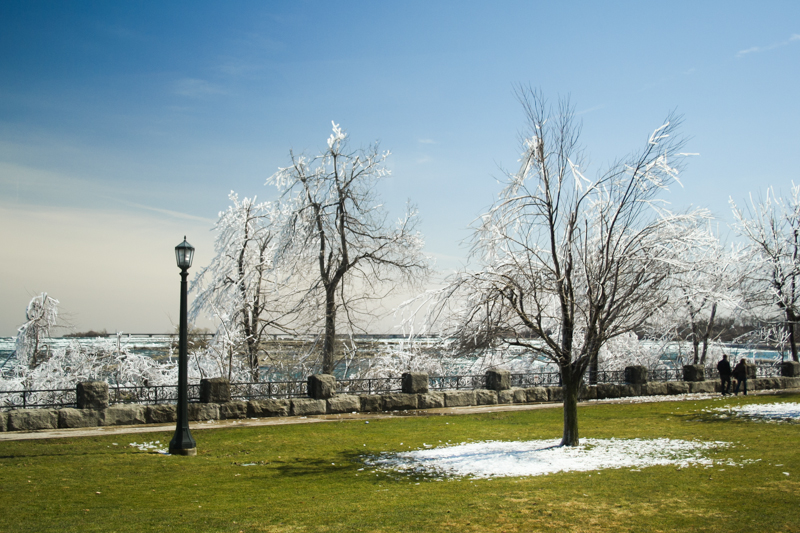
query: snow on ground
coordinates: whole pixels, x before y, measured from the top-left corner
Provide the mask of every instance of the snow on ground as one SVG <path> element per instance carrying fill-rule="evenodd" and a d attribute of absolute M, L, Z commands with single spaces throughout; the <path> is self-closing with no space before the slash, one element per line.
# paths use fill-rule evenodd
<path fill-rule="evenodd" d="M 757 420 L 774 421 L 785 421 L 796 422 L 800 421 L 800 403 L 792 402 L 785 402 L 781 403 L 752 404 L 737 406 L 726 405 L 726 406 L 703 411 L 714 413 L 718 418 L 739 417 Z"/>
<path fill-rule="evenodd" d="M 146 452 L 164 454 L 168 454 L 168 449 L 161 444 L 159 440 L 154 441 L 139 443 L 134 442 L 129 444 L 131 447 L 135 447 L 141 451 Z"/>
<path fill-rule="evenodd" d="M 693 465 L 712 465 L 713 461 L 703 455 L 705 451 L 731 446 L 724 442 L 707 442 L 664 439 L 581 439 L 582 446 L 572 447 L 558 447 L 560 440 L 542 440 L 507 442 L 489 441 L 396 453 L 384 453 L 379 456 L 366 459 L 364 463 L 383 471 L 439 477 L 457 477 L 470 476 L 476 478 L 547 475 L 551 473 L 573 471 L 588 471 L 615 468 L 639 468 L 658 465 L 676 465 L 681 467 Z"/>

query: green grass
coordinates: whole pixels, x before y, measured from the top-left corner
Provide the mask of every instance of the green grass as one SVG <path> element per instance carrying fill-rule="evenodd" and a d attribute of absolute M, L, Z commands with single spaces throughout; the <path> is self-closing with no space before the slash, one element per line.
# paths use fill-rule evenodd
<path fill-rule="evenodd" d="M 626 469 L 552 474 L 540 477 L 437 481 L 382 474 L 363 467 L 362 455 L 421 448 L 423 443 L 558 438 L 561 432 L 561 409 L 474 415 L 421 417 L 250 428 L 193 431 L 199 447 L 197 457 L 177 457 L 141 452 L 127 445 L 135 441 L 169 440 L 171 433 L 159 433 L 29 441 L 0 442 L 0 531 L 246 531 L 288 532 L 293 531 L 638 531 L 800 531 L 800 424 L 717 420 L 699 411 L 703 408 L 748 402 L 800 401 L 799 395 L 628 405 L 594 405 L 580 408 L 581 437 L 654 438 L 721 440 L 736 446 L 710 454 L 717 459 L 761 459 L 746 465 L 705 468 L 648 467 L 636 473 Z"/>

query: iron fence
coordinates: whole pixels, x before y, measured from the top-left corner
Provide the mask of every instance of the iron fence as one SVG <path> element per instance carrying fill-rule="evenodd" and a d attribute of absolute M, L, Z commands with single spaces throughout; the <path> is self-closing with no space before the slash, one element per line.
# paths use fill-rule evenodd
<path fill-rule="evenodd" d="M 0 391 L 0 410 L 27 408 L 58 408 L 77 407 L 76 390 L 72 389 L 45 389 Z M 231 399 L 238 400 L 273 399 L 307 397 L 308 392 L 306 380 L 247 382 L 231 383 Z M 178 385 L 120 386 L 109 384 L 109 403 L 133 403 L 144 404 L 177 403 Z M 401 377 L 348 379 L 337 380 L 337 392 L 349 394 L 373 394 L 397 392 L 402 390 Z M 429 376 L 429 389 L 434 391 L 455 390 L 469 390 L 486 388 L 486 375 Z M 511 387 L 560 386 L 562 382 L 559 372 L 538 372 L 534 373 L 511 373 L 510 382 Z M 683 368 L 660 368 L 648 371 L 648 381 L 658 382 L 683 380 Z M 780 363 L 763 363 L 755 365 L 757 378 L 777 377 L 781 375 Z M 597 371 L 596 383 L 625 383 L 624 371 Z M 189 402 L 200 401 L 200 385 L 196 383 L 189 385 Z M 715 380 L 719 378 L 717 369 L 706 368 L 705 380 Z M 587 374 L 583 380 L 588 383 L 591 377 Z"/>
<path fill-rule="evenodd" d="M 36 389 L 12 391 L 0 391 L 0 409 L 50 408 L 55 407 L 62 408 L 77 407 L 76 389 L 58 389 L 36 390 Z"/>
<path fill-rule="evenodd" d="M 562 384 L 561 377 L 559 372 L 542 372 L 540 373 L 514 373 L 510 375 L 510 386 L 515 387 L 525 388 L 541 386 L 561 386 Z"/>
<path fill-rule="evenodd" d="M 402 382 L 401 378 L 368 378 L 364 379 L 348 379 L 336 380 L 337 392 L 349 394 L 372 394 L 401 392 L 402 388 Z"/>
<path fill-rule="evenodd" d="M 485 375 L 454 375 L 450 376 L 429 376 L 429 389 L 434 390 L 465 390 L 482 389 L 486 387 L 486 379 Z"/>
<path fill-rule="evenodd" d="M 118 403 L 153 404 L 166 403 L 177 403 L 178 393 L 178 385 L 172 385 L 124 386 L 118 386 L 110 383 L 109 388 L 109 403 L 113 404 Z M 188 384 L 188 401 L 197 403 L 200 399 L 200 388 L 199 384 Z"/>
<path fill-rule="evenodd" d="M 232 400 L 249 400 L 272 399 L 279 399 L 308 396 L 306 381 L 270 381 L 266 382 L 251 382 L 231 383 L 230 387 Z"/>

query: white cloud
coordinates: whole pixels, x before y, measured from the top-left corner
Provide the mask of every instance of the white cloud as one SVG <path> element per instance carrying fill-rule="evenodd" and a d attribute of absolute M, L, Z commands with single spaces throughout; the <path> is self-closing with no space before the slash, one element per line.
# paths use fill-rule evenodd
<path fill-rule="evenodd" d="M 193 78 L 184 78 L 174 82 L 173 87 L 174 92 L 177 94 L 194 98 L 202 98 L 218 94 L 225 94 L 224 90 L 217 86 L 212 84 L 205 80 Z"/>
<path fill-rule="evenodd" d="M 800 40 L 800 34 L 793 34 L 790 38 L 770 45 L 761 47 L 757 46 L 742 50 L 736 53 L 735 57 L 742 57 L 746 55 L 768 51 L 783 47 L 788 45 L 795 41 Z"/>

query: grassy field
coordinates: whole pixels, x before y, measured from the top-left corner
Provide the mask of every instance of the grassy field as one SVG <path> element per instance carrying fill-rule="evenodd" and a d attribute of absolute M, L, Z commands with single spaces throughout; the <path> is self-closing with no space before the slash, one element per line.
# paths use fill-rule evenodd
<path fill-rule="evenodd" d="M 176 457 L 144 452 L 128 445 L 133 441 L 168 441 L 172 433 L 160 433 L 0 443 L 0 531 L 227 531 L 233 532 L 356 531 L 496 531 L 800 531 L 800 424 L 755 422 L 735 419 L 720 420 L 700 411 L 704 408 L 755 402 L 800 401 L 800 394 L 712 400 L 623 405 L 594 405 L 580 408 L 581 437 L 668 438 L 733 442 L 733 448 L 709 453 L 712 458 L 746 463 L 741 466 L 717 465 L 713 469 L 658 467 L 563 473 L 528 478 L 460 479 L 441 481 L 377 473 L 362 463 L 364 455 L 421 448 L 424 444 L 488 440 L 550 439 L 561 436 L 561 409 L 472 415 L 420 417 L 234 429 L 194 431 L 198 446 L 197 457 Z"/>

